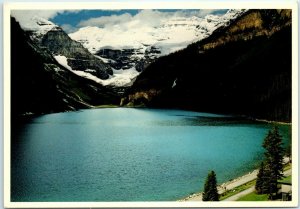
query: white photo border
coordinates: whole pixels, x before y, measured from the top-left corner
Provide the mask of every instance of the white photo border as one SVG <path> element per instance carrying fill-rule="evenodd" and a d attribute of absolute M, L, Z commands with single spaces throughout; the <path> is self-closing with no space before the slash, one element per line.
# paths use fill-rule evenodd
<path fill-rule="evenodd" d="M 124 2 L 120 1 L 116 2 L 111 1 L 99 2 L 48 2 L 4 3 L 3 8 L 3 41 L 4 49 L 3 53 L 4 59 L 4 72 L 3 79 L 4 95 L 3 100 L 4 112 L 4 119 L 3 123 L 4 127 L 4 205 L 5 208 L 88 208 L 111 207 L 115 208 L 144 207 L 150 208 L 155 207 L 297 207 L 298 205 L 298 126 L 298 32 L 298 6 L 297 1 L 291 1 L 287 0 L 279 1 L 207 1 L 162 1 L 140 1 Z M 11 10 L 40 10 L 46 8 L 49 10 L 68 10 L 99 9 L 103 10 L 110 9 L 292 9 L 292 159 L 293 163 L 292 170 L 292 183 L 293 181 L 292 192 L 293 196 L 292 201 L 280 202 L 221 202 L 178 202 L 174 201 L 166 202 L 10 202 L 10 195 L 10 142 L 11 136 L 10 115 L 11 111 L 10 106 L 10 95 L 11 91 L 10 86 L 10 43 L 10 18 Z"/>

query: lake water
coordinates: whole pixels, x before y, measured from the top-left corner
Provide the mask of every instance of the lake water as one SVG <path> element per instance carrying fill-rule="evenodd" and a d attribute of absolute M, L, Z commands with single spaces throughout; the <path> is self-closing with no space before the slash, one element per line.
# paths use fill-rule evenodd
<path fill-rule="evenodd" d="M 89 201 L 171 201 L 176 200 L 203 189 L 205 179 L 209 171 L 215 170 L 219 184 L 244 174 L 252 170 L 260 163 L 264 151 L 261 145 L 265 136 L 272 125 L 263 123 L 258 123 L 226 116 L 178 110 L 143 109 L 125 108 L 107 108 L 105 109 L 94 109 L 45 115 L 33 118 L 17 128 L 13 129 L 11 160 L 11 201 Z M 290 126 L 281 125 L 280 130 L 287 144 Z"/>

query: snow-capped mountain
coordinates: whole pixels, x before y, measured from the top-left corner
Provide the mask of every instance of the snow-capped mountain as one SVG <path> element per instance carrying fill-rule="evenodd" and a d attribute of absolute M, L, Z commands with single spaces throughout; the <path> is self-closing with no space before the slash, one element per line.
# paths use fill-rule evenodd
<path fill-rule="evenodd" d="M 139 73 L 133 68 L 125 71 L 121 70 L 115 70 L 105 63 L 105 59 L 92 54 L 78 42 L 69 38 L 69 37 L 62 29 L 62 28 L 52 22 L 40 17 L 34 16 L 29 21 L 25 22 L 20 21 L 22 27 L 29 35 L 32 41 L 42 48 L 45 48 L 50 51 L 58 63 L 75 74 L 82 77 L 96 82 L 104 86 L 114 86 L 118 87 L 131 85 L 133 81 Z"/>
<path fill-rule="evenodd" d="M 81 76 L 84 72 L 90 74 L 89 78 L 95 78 L 100 79 L 100 83 L 102 84 L 101 81 L 109 78 L 113 73 L 111 67 L 98 58 L 92 54 L 85 48 L 80 43 L 73 40 L 64 32 L 62 28 L 49 21 L 39 17 L 32 17 L 30 25 L 25 25 L 27 26 L 22 28 L 27 31 L 32 41 L 40 47 L 40 48 L 45 49 L 51 52 L 52 56 L 56 59 L 58 63 L 66 67 L 64 61 L 63 63 L 61 57 L 64 57 L 67 64 L 69 68 L 68 69 L 74 73 Z"/>
<path fill-rule="evenodd" d="M 112 89 L 84 79 L 81 77 L 74 75 L 74 73 L 58 64 L 50 51 L 37 45 L 28 35 L 28 30 L 26 33 L 16 21 L 15 18 L 11 18 L 11 85 L 13 86 L 11 90 L 11 98 L 12 118 L 17 118 L 21 116 L 35 114 L 41 114 L 66 111 L 71 111 L 85 108 L 89 108 L 103 104 L 118 104 L 119 100 L 119 96 Z"/>
<path fill-rule="evenodd" d="M 160 20 L 160 24 L 154 26 L 141 23 L 137 20 L 130 23 L 125 30 L 123 25 L 115 25 L 106 28 L 90 27 L 83 27 L 76 32 L 68 35 L 64 32 L 62 28 L 52 22 L 39 17 L 32 17 L 29 22 L 20 22 L 23 29 L 29 33 L 32 40 L 40 46 L 50 51 L 57 62 L 74 73 L 82 77 L 92 80 L 105 86 L 122 87 L 131 86 L 135 79 L 141 71 L 160 56 L 166 55 L 184 48 L 191 43 L 202 39 L 208 36 L 216 29 L 222 26 L 229 24 L 230 20 L 234 19 L 245 11 L 242 10 L 229 10 L 225 15 L 208 15 L 202 18 L 194 16 L 190 17 L 173 16 L 173 17 Z M 137 23 L 139 27 L 135 26 Z"/>
<path fill-rule="evenodd" d="M 120 70 L 124 70 L 134 68 L 140 72 L 158 57 L 169 54 L 184 48 L 191 43 L 202 39 L 210 35 L 213 31 L 219 27 L 229 24 L 230 20 L 234 19 L 245 11 L 243 10 L 228 10 L 226 14 L 222 15 L 208 15 L 202 18 L 194 16 L 190 17 L 180 17 L 176 16 L 161 21 L 161 23 L 157 26 L 139 24 L 138 28 L 134 24 L 126 30 L 122 25 L 115 25 L 111 27 L 104 28 L 94 27 L 84 27 L 73 33 L 69 34 L 71 38 L 83 44 L 91 53 L 96 55 L 115 69 Z"/>
<path fill-rule="evenodd" d="M 30 35 L 31 39 L 36 42 L 40 42 L 44 35 L 51 30 L 54 31 L 60 30 L 59 26 L 58 26 L 53 23 L 52 22 L 40 17 L 35 16 L 30 20 L 32 20 L 30 25 L 24 26 L 22 25 L 24 30 L 27 31 L 31 32 Z"/>

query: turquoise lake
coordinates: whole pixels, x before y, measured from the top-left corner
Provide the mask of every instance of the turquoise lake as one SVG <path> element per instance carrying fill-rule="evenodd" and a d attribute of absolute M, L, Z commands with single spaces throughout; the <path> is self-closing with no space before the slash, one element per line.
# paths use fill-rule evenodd
<path fill-rule="evenodd" d="M 11 147 L 11 201 L 49 201 L 53 202 L 84 201 L 88 202 L 105 201 L 175 201 L 203 189 L 205 179 L 209 171 L 214 170 L 219 184 L 244 174 L 256 168 L 262 160 L 264 151 L 261 145 L 268 131 L 274 125 L 229 116 L 178 110 L 169 110 L 136 108 L 106 108 L 102 109 L 93 109 L 71 112 L 50 114 L 32 118 L 28 120 L 21 125 L 13 128 Z M 280 125 L 280 132 L 283 136 L 285 145 L 289 142 L 290 126 Z"/>

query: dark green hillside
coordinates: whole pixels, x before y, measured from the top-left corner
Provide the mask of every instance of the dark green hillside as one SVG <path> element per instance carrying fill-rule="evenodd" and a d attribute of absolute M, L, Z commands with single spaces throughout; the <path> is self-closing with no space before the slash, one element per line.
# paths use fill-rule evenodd
<path fill-rule="evenodd" d="M 122 99 L 122 104 L 137 104 L 142 103 L 148 106 L 180 108 L 193 110 L 237 114 L 245 115 L 250 117 L 282 121 L 291 121 L 291 10 L 250 10 L 227 26 L 216 31 L 208 38 L 193 44 L 181 51 L 159 59 L 148 67 L 138 78 L 128 93 L 127 97 Z"/>
<path fill-rule="evenodd" d="M 17 116 L 30 113 L 37 114 L 74 110 L 81 108 L 87 108 L 96 105 L 117 103 L 119 98 L 109 90 L 96 83 L 77 76 L 58 64 L 46 49 L 42 49 L 33 43 L 21 28 L 14 18 L 11 18 L 11 97 L 12 117 L 15 118 Z"/>

